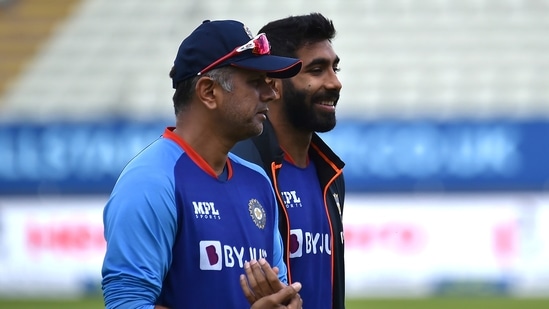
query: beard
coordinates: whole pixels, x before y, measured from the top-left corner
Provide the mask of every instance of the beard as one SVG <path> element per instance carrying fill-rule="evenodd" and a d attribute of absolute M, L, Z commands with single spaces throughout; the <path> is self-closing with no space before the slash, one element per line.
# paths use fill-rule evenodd
<path fill-rule="evenodd" d="M 335 112 L 324 112 L 315 110 L 315 102 L 330 101 L 334 101 L 334 105 L 339 100 L 339 91 L 335 90 L 330 90 L 317 93 L 308 98 L 306 92 L 297 89 L 290 80 L 282 80 L 283 84 L 282 102 L 285 115 L 289 121 L 295 128 L 310 132 L 327 132 L 333 129 L 336 124 Z"/>

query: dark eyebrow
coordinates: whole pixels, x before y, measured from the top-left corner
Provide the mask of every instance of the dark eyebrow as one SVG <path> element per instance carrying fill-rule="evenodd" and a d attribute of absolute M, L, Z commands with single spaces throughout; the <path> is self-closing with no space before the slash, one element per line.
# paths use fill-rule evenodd
<path fill-rule="evenodd" d="M 331 60 L 330 60 L 326 58 L 316 58 L 306 65 L 306 67 L 310 67 L 318 65 L 331 65 Z M 338 65 L 340 61 L 340 59 L 337 55 L 333 63 L 336 65 Z"/>

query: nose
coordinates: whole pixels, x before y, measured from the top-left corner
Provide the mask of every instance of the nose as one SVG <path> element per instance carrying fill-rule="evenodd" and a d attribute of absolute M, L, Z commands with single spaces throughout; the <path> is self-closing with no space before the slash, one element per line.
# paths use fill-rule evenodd
<path fill-rule="evenodd" d="M 336 73 L 336 72 L 331 70 L 326 80 L 325 87 L 326 89 L 333 90 L 337 90 L 337 91 L 341 90 L 342 86 L 342 85 Z"/>
<path fill-rule="evenodd" d="M 275 100 L 281 99 L 280 98 L 281 96 L 279 92 L 276 87 L 276 84 L 275 79 L 268 77 L 265 80 L 265 81 L 273 90 L 275 94 Z"/>
<path fill-rule="evenodd" d="M 273 100 L 277 98 L 278 95 L 274 87 L 274 82 L 268 82 L 268 80 L 267 80 L 263 82 L 262 83 L 260 87 L 260 100 L 263 102 L 268 102 Z"/>

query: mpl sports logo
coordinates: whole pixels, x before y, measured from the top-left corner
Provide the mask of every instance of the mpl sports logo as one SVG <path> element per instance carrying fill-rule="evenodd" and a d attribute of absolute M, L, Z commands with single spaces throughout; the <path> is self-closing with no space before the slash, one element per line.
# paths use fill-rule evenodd
<path fill-rule="evenodd" d="M 254 259 L 256 260 L 267 257 L 267 253 L 266 249 L 249 247 L 239 247 L 227 245 L 222 245 L 220 241 L 207 240 L 209 241 L 199 241 L 200 259 L 200 270 L 222 270 L 223 267 L 228 268 L 238 267 L 243 268 L 245 262 Z"/>
<path fill-rule="evenodd" d="M 221 219 L 221 217 L 219 212 L 220 211 L 215 208 L 215 206 L 214 202 L 198 202 L 194 201 L 192 202 L 194 209 L 195 216 L 196 218 L 205 219 L 217 219 L 215 220 Z"/>
<path fill-rule="evenodd" d="M 301 198 L 297 195 L 296 191 L 281 191 L 281 193 L 280 193 L 286 208 L 304 207 L 303 206 L 301 200 Z"/>
<path fill-rule="evenodd" d="M 297 258 L 301 257 L 306 254 L 324 254 L 331 255 L 331 248 L 330 235 L 320 233 L 304 232 L 300 229 L 291 229 L 290 232 L 290 258 Z"/>

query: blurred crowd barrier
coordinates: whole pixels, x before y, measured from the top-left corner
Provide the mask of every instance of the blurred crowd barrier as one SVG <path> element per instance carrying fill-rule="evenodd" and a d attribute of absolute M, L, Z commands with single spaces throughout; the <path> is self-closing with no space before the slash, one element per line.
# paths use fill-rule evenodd
<path fill-rule="evenodd" d="M 445 195 L 440 194 L 390 195 L 350 194 L 346 201 L 344 218 L 346 250 L 347 292 L 349 297 L 422 297 L 439 295 L 545 297 L 549 291 L 549 194 L 462 194 Z M 102 210 L 107 197 L 66 197 L 44 198 L 0 198 L 0 297 L 34 296 L 63 297 L 95 295 L 100 293 L 101 265 L 105 247 L 102 224 Z M 331 245 L 324 242 L 324 235 L 312 235 L 304 230 L 294 254 L 325 254 L 331 252 Z M 228 263 L 223 267 L 234 267 L 234 263 Z"/>

